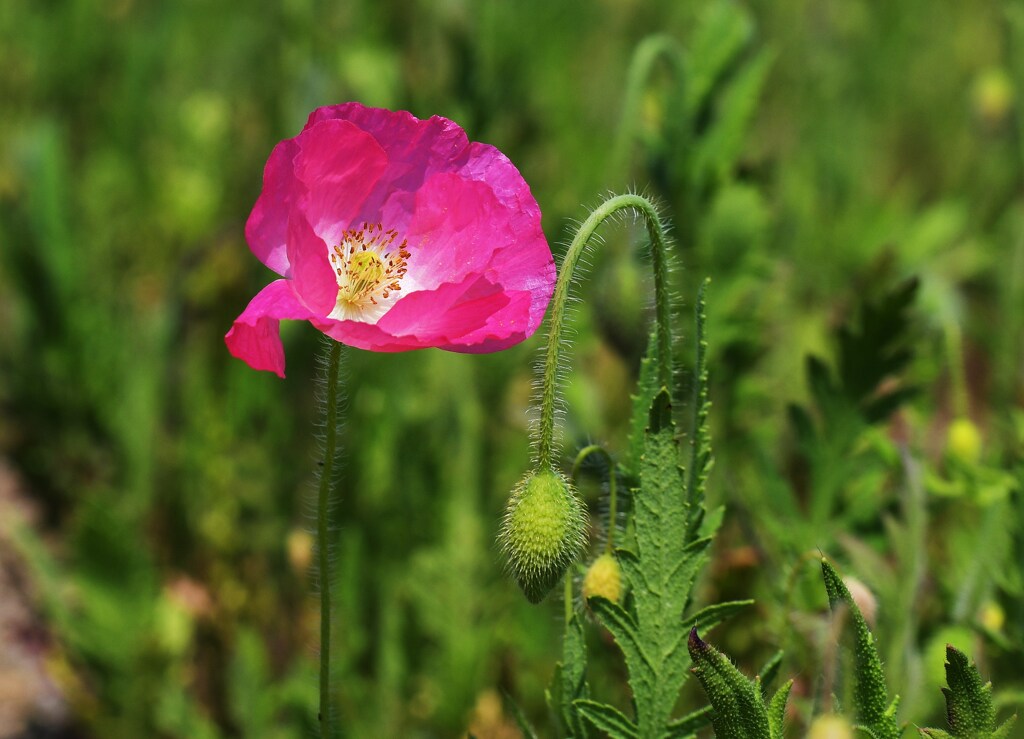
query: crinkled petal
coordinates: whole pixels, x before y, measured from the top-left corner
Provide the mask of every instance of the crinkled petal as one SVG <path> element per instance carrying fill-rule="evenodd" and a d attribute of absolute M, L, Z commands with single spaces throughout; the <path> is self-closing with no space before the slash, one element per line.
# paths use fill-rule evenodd
<path fill-rule="evenodd" d="M 515 239 L 505 211 L 485 183 L 465 180 L 453 173 L 441 173 L 431 177 L 417 193 L 413 215 L 406 234 L 410 253 L 409 269 L 415 273 L 422 288 L 432 288 L 440 284 L 461 282 L 467 274 L 484 272 L 495 252 Z"/>
<path fill-rule="evenodd" d="M 509 304 L 510 298 L 500 286 L 479 275 L 470 275 L 460 282 L 441 285 L 434 289 L 415 292 L 403 297 L 390 311 L 375 324 L 352 321 L 314 320 L 314 325 L 337 341 L 363 349 L 385 352 L 395 352 L 428 347 L 445 347 L 467 336 L 485 329 L 491 316 L 498 314 Z"/>
<path fill-rule="evenodd" d="M 295 140 L 299 148 L 294 160 L 295 177 L 305 188 L 300 206 L 314 231 L 327 242 L 337 243 L 344 230 L 356 222 L 366 200 L 378 187 L 378 181 L 388 165 L 388 156 L 373 136 L 350 122 L 342 120 L 327 120 L 312 126 L 304 131 Z"/>
<path fill-rule="evenodd" d="M 387 168 L 381 174 L 374 192 L 364 203 L 357 220 L 386 223 L 390 226 L 404 232 L 410 216 L 415 193 L 428 177 L 439 172 L 456 170 L 466 163 L 470 150 L 470 144 L 463 129 L 451 120 L 436 115 L 423 121 L 406 112 L 367 107 L 356 102 L 317 109 L 312 113 L 307 124 L 307 130 L 326 120 L 347 120 L 373 136 L 387 154 Z"/>
<path fill-rule="evenodd" d="M 491 313 L 484 325 L 457 338 L 438 348 L 464 353 L 487 353 L 499 351 L 515 345 L 530 337 L 536 329 L 539 321 L 535 323 L 531 317 L 531 310 L 535 295 L 530 292 L 504 290 L 508 301 L 504 307 Z"/>
<path fill-rule="evenodd" d="M 245 235 L 250 248 L 263 264 L 283 276 L 289 276 L 290 265 L 287 257 L 286 241 L 288 216 L 297 186 L 294 175 L 292 161 L 298 149 L 292 138 L 281 142 L 274 148 L 264 169 L 263 188 L 246 224 Z"/>
<path fill-rule="evenodd" d="M 244 311 L 235 321 L 225 337 L 225 342 L 231 354 L 247 363 L 254 369 L 271 371 L 284 378 L 285 358 L 279 332 L 279 319 L 307 320 L 313 317 L 309 310 L 304 306 L 292 289 L 290 280 L 283 279 L 272 282 L 256 295 Z"/>
<path fill-rule="evenodd" d="M 555 279 L 555 266 L 540 224 L 540 214 L 531 196 L 508 203 L 501 203 L 487 182 L 463 179 L 457 174 L 445 173 L 432 176 L 417 194 L 415 209 L 409 228 L 410 272 L 414 269 L 421 288 L 428 288 L 441 283 L 461 281 L 468 273 L 480 272 L 510 292 L 529 294 L 529 301 L 524 305 L 520 296 L 514 303 L 516 312 L 498 317 L 493 326 L 495 332 L 507 330 L 523 339 L 532 334 L 540 324 L 552 293 Z"/>

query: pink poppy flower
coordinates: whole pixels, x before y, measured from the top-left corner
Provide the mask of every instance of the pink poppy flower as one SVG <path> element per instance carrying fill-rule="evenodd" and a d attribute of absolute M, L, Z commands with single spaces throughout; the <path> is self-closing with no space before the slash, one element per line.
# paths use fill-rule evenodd
<path fill-rule="evenodd" d="M 504 349 L 529 337 L 539 326 L 553 290 L 556 270 L 540 225 L 540 209 L 516 167 L 493 146 L 470 142 L 458 124 L 437 116 L 424 121 L 409 114 L 349 103 L 314 110 L 301 134 L 276 145 L 266 165 L 262 191 L 246 224 L 246 238 L 255 256 L 281 276 L 256 295 L 224 338 L 231 353 L 256 369 L 271 370 L 284 377 L 284 354 L 279 335 L 280 319 L 306 320 L 336 341 L 366 350 L 392 352 L 431 347 L 460 352 L 489 352 Z"/>

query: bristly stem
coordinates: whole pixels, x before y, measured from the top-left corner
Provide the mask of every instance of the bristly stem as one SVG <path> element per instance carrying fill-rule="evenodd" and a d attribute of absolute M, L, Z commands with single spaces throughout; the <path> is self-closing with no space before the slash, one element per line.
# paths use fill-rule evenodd
<path fill-rule="evenodd" d="M 672 379 L 670 308 L 668 289 L 668 258 L 666 237 L 663 225 L 652 202 L 639 194 L 626 194 L 611 197 L 594 210 L 578 230 L 564 258 L 553 297 L 541 392 L 541 414 L 537 444 L 538 467 L 549 470 L 552 465 L 556 389 L 559 355 L 562 346 L 561 337 L 573 274 L 582 252 L 600 225 L 617 211 L 628 209 L 635 210 L 644 218 L 652 244 L 656 310 L 655 316 L 658 348 L 658 380 L 661 387 L 670 388 Z"/>
<path fill-rule="evenodd" d="M 327 387 L 326 398 L 326 420 L 324 454 L 319 484 L 317 518 L 317 537 L 321 620 L 320 627 L 320 670 L 319 681 L 320 695 L 318 715 L 321 739 L 331 738 L 330 681 L 331 607 L 330 545 L 329 532 L 330 501 L 333 485 L 333 468 L 337 447 L 337 427 L 339 392 L 338 384 L 341 359 L 342 344 L 333 341 L 330 348 L 326 376 Z"/>

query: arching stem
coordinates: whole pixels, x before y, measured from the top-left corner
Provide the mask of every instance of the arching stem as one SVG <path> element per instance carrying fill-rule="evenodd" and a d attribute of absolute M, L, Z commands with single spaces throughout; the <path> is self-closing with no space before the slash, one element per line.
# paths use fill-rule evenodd
<path fill-rule="evenodd" d="M 611 197 L 594 210 L 578 230 L 564 258 L 551 305 L 551 315 L 542 381 L 541 398 L 541 414 L 537 444 L 538 467 L 551 470 L 558 365 L 567 303 L 574 271 L 584 249 L 600 225 L 617 211 L 629 209 L 636 211 L 644 218 L 652 245 L 656 311 L 655 317 L 658 352 L 658 380 L 661 386 L 670 388 L 672 376 L 671 334 L 668 286 L 667 244 L 663 225 L 651 201 L 638 194 L 626 194 Z"/>
<path fill-rule="evenodd" d="M 609 516 L 608 533 L 605 545 L 605 554 L 612 554 L 614 547 L 614 539 L 617 511 L 617 490 L 616 471 L 612 457 L 604 448 L 596 444 L 592 444 L 580 450 L 574 462 L 571 475 L 571 479 L 574 485 L 577 483 L 578 474 L 584 460 L 592 454 L 597 454 L 603 457 L 608 467 L 609 475 Z"/>
<path fill-rule="evenodd" d="M 619 175 L 625 171 L 631 146 L 635 140 L 642 98 L 659 59 L 664 59 L 679 87 L 668 96 L 670 101 L 680 101 L 676 103 L 681 109 L 684 98 L 682 86 L 685 78 L 684 59 L 678 41 L 668 34 L 658 33 L 644 38 L 636 48 L 627 73 L 626 92 L 613 157 L 614 172 Z M 679 125 L 685 112 L 678 108 L 665 117 L 675 125 Z"/>

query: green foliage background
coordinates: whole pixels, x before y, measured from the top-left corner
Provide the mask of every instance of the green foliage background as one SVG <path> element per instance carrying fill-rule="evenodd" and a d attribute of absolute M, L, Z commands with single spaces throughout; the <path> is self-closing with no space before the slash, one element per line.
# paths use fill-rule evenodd
<path fill-rule="evenodd" d="M 306 564 L 316 443 L 312 431 L 318 336 L 307 324 L 284 326 L 289 379 L 253 372 L 227 354 L 221 336 L 270 275 L 246 249 L 242 230 L 273 143 L 296 133 L 313 107 L 348 100 L 454 118 L 476 139 L 501 147 L 530 182 L 556 255 L 602 192 L 638 188 L 658 198 L 675 227 L 679 315 L 689 316 L 699 280 L 710 275 L 708 329 L 716 461 L 709 499 L 729 508 L 699 592 L 704 602 L 755 597 L 758 604 L 717 631 L 713 640 L 751 675 L 779 646 L 786 649 L 799 725 L 827 706 L 819 676 L 831 673 L 825 602 L 815 566 L 822 548 L 868 585 L 878 600 L 876 633 L 907 718 L 940 726 L 945 642 L 966 649 L 1011 704 L 1022 696 L 1024 519 L 1024 10 L 1012 0 L 877 3 L 707 0 L 274 2 L 7 0 L 0 7 L 0 447 L 7 496 L 0 495 L 0 555 L 20 571 L 44 625 L 41 655 L 65 703 L 67 737 L 300 737 L 314 727 L 316 608 Z M 479 357 L 427 351 L 397 356 L 348 351 L 336 659 L 341 717 L 351 737 L 517 736 L 502 691 L 543 724 L 543 692 L 561 648 L 558 605 L 529 606 L 503 571 L 493 542 L 505 496 L 529 463 L 527 415 L 538 338 L 503 354 Z M 626 224 L 607 233 L 576 311 L 564 439 L 565 458 L 593 439 L 627 456 L 629 400 L 648 335 L 650 271 L 633 246 L 643 230 Z M 655 31 L 680 44 L 682 79 L 662 60 L 642 86 L 628 82 L 633 51 Z M 625 707 L 624 670 L 611 644 L 592 644 L 590 683 L 602 700 Z M 980 453 L 950 451 L 946 436 L 953 418 L 967 415 L 981 432 Z M 597 485 L 584 490 L 596 519 L 604 505 Z M 913 276 L 920 285 L 904 303 L 892 297 Z M 684 701 L 702 705 L 692 680 Z"/>

